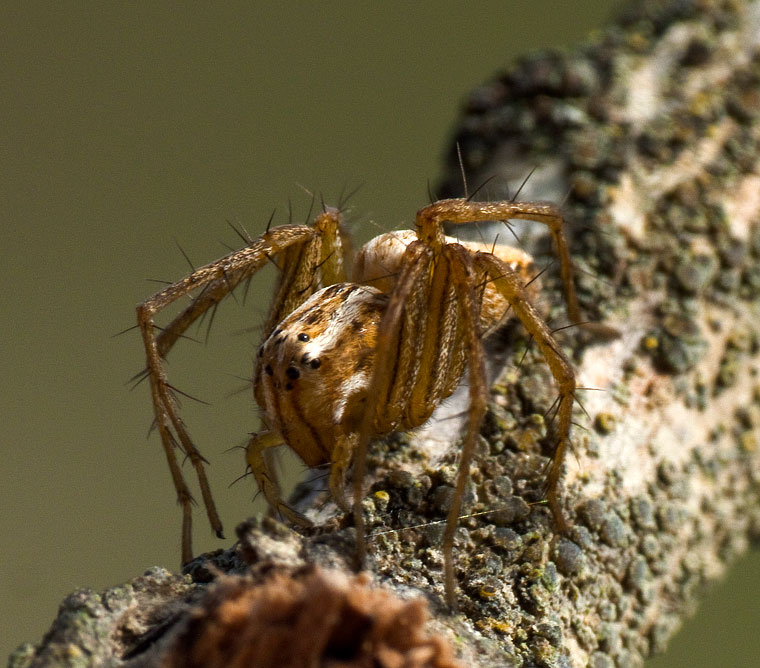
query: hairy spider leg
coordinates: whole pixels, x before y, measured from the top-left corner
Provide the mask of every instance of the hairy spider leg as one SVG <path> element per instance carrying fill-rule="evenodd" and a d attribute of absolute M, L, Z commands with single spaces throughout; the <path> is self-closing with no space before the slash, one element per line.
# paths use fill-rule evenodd
<path fill-rule="evenodd" d="M 390 433 L 377 430 L 377 415 L 387 409 L 387 402 L 397 366 L 402 374 L 407 372 L 399 366 L 399 344 L 405 308 L 416 286 L 426 279 L 433 257 L 433 250 L 422 241 L 413 241 L 405 248 L 402 268 L 390 297 L 388 305 L 377 331 L 375 368 L 369 388 L 354 453 L 353 489 L 354 497 L 354 515 L 357 545 L 357 555 L 358 567 L 362 568 L 366 555 L 365 528 L 361 503 L 366 472 L 366 458 L 369 442 L 376 433 Z M 385 425 L 392 430 L 394 425 Z"/>
<path fill-rule="evenodd" d="M 458 244 L 445 244 L 436 252 L 425 242 L 413 241 L 407 247 L 399 276 L 378 332 L 376 365 L 354 457 L 354 511 L 359 562 L 363 562 L 365 551 L 364 525 L 361 510 L 366 452 L 370 438 L 377 434 L 388 433 L 399 426 L 417 426 L 427 420 L 442 398 L 449 395 L 458 383 L 466 360 L 470 369 L 470 404 L 468 426 L 461 453 L 455 492 L 450 509 L 443 543 L 446 594 L 449 605 L 454 606 L 455 585 L 453 570 L 453 537 L 479 428 L 487 404 L 487 385 L 480 332 L 480 297 L 471 252 Z"/>
<path fill-rule="evenodd" d="M 311 526 L 311 521 L 281 500 L 280 496 L 280 488 L 275 475 L 273 474 L 270 462 L 263 457 L 266 449 L 283 445 L 285 441 L 279 432 L 267 430 L 252 434 L 246 448 L 246 459 L 258 486 L 272 511 L 281 513 L 292 522 L 303 527 Z"/>
<path fill-rule="evenodd" d="M 438 244 L 442 243 L 443 235 L 443 223 L 461 224 L 497 220 L 521 219 L 533 222 L 539 222 L 547 226 L 553 239 L 560 262 L 560 269 L 569 318 L 574 324 L 581 321 L 580 309 L 574 284 L 572 259 L 564 229 L 564 219 L 559 208 L 555 204 L 540 202 L 474 202 L 459 198 L 438 201 L 421 209 L 417 214 L 416 221 L 417 232 L 420 239 L 428 239 Z"/>
<path fill-rule="evenodd" d="M 463 247 L 457 244 L 449 244 L 443 247 L 443 253 L 452 255 L 453 280 L 457 290 L 457 296 L 461 303 L 460 313 L 466 338 L 467 359 L 470 400 L 466 433 L 462 445 L 454 493 L 452 497 L 442 541 L 442 549 L 444 560 L 444 583 L 447 604 L 453 611 L 456 607 L 456 585 L 453 561 L 454 536 L 458 523 L 466 484 L 470 474 L 470 467 L 480 427 L 487 408 L 488 390 L 482 339 L 479 330 L 479 304 L 476 294 L 476 273 L 473 267 L 472 255 Z"/>
<path fill-rule="evenodd" d="M 572 365 L 557 344 L 548 326 L 538 313 L 528 298 L 520 279 L 505 263 L 489 253 L 479 253 L 475 255 L 475 265 L 483 269 L 499 291 L 509 302 L 515 314 L 537 344 L 547 363 L 558 387 L 559 397 L 557 433 L 557 442 L 546 484 L 546 494 L 558 529 L 563 533 L 567 531 L 568 527 L 557 496 L 557 488 L 562 465 L 569 441 L 572 418 L 572 410 L 576 385 L 575 376 Z"/>
<path fill-rule="evenodd" d="M 354 463 L 354 513 L 357 536 L 357 557 L 361 566 L 366 552 L 364 523 L 361 506 L 368 444 L 373 435 L 386 433 L 397 426 L 400 410 L 407 410 L 407 426 L 415 426 L 417 419 L 426 419 L 440 400 L 451 392 L 438 394 L 426 380 L 435 358 L 449 365 L 447 381 L 457 383 L 463 368 L 454 358 L 463 350 L 470 367 L 471 402 L 454 495 L 448 515 L 443 544 L 446 598 L 453 609 L 455 601 L 455 582 L 453 566 L 453 541 L 474 447 L 487 402 L 487 392 L 480 327 L 481 292 L 477 295 L 478 282 L 474 266 L 496 283 L 495 288 L 514 309 L 516 315 L 537 340 L 560 389 L 559 440 L 547 486 L 550 502 L 560 531 L 567 527 L 556 497 L 556 487 L 569 435 L 575 379 L 569 362 L 556 345 L 547 326 L 532 305 L 518 273 L 504 262 L 490 253 L 472 252 L 458 244 L 446 242 L 442 222 L 464 223 L 513 218 L 522 218 L 548 224 L 560 257 L 562 276 L 571 320 L 579 321 L 579 309 L 572 278 L 572 265 L 559 211 L 554 205 L 529 203 L 480 203 L 457 199 L 440 201 L 418 211 L 416 222 L 417 241 L 408 244 L 401 263 L 402 271 L 391 293 L 391 299 L 378 331 L 377 358 L 364 417 L 359 432 Z M 458 305 L 455 312 L 459 325 L 447 328 L 445 315 L 429 297 L 446 286 Z M 411 340 L 413 335 L 422 345 L 400 345 Z M 447 330 L 449 335 L 445 345 L 440 335 Z M 420 318 L 419 304 L 423 306 L 424 318 Z"/>
<path fill-rule="evenodd" d="M 509 266 L 490 253 L 477 253 L 477 264 L 495 281 L 495 287 L 511 305 L 516 315 L 536 341 L 550 368 L 559 389 L 558 425 L 557 430 L 558 441 L 547 480 L 546 489 L 547 498 L 560 531 L 567 531 L 567 526 L 557 496 L 557 486 L 565 454 L 568 446 L 575 387 L 575 378 L 572 366 L 557 344 L 549 328 L 533 306 L 518 275 Z M 446 221 L 456 224 L 516 218 L 546 224 L 552 235 L 560 261 L 561 273 L 569 317 L 572 322 L 581 322 L 580 310 L 573 280 L 573 265 L 563 227 L 563 218 L 557 206 L 550 203 L 520 202 L 473 202 L 463 199 L 440 200 L 420 210 L 417 215 L 417 232 L 420 238 L 430 239 L 432 243 L 439 243 L 443 236 L 442 223 Z"/>
<path fill-rule="evenodd" d="M 339 245 L 340 212 L 327 208 L 315 221 L 314 226 L 286 225 L 271 229 L 244 248 L 197 269 L 183 279 L 166 287 L 137 306 L 137 317 L 147 355 L 146 369 L 150 383 L 155 419 L 183 515 L 182 530 L 182 563 L 192 560 L 192 496 L 186 484 L 174 448 L 181 448 L 195 469 L 210 525 L 218 536 L 223 537 L 223 528 L 214 503 L 205 470 L 206 461 L 194 445 L 180 416 L 174 391 L 168 381 L 164 360 L 169 351 L 190 325 L 276 256 L 289 250 L 288 275 L 281 274 L 278 289 L 267 319 L 267 328 L 272 328 L 284 312 L 308 298 L 321 280 L 330 281 L 345 275 L 342 254 L 335 251 Z M 199 293 L 188 306 L 157 334 L 154 318 L 163 308 L 199 288 Z"/>

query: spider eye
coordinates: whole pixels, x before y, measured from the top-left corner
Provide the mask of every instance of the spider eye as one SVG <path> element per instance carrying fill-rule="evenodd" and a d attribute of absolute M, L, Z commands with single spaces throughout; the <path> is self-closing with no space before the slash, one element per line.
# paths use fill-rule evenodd
<path fill-rule="evenodd" d="M 311 368 L 316 369 L 320 367 L 321 366 L 321 362 L 319 358 L 314 358 L 310 363 Z"/>
<path fill-rule="evenodd" d="M 288 378 L 292 380 L 297 380 L 300 376 L 300 371 L 295 367 L 288 367 L 285 373 Z"/>
<path fill-rule="evenodd" d="M 308 342 L 310 339 L 309 335 L 305 333 L 300 333 L 296 336 L 298 340 L 304 342 Z"/>

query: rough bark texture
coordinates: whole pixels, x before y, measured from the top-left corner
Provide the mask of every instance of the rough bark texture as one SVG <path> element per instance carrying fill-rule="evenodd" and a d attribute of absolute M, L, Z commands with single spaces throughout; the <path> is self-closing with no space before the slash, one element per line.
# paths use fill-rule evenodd
<path fill-rule="evenodd" d="M 426 597 L 435 615 L 428 628 L 451 641 L 462 662 L 470 666 L 635 666 L 664 646 L 704 583 L 717 578 L 760 532 L 760 23 L 760 2 L 686 1 L 640 3 L 594 41 L 568 54 L 542 53 L 527 58 L 471 95 L 457 138 L 471 183 L 496 175 L 478 195 L 494 199 L 536 167 L 519 198 L 565 201 L 575 258 L 581 304 L 589 319 L 617 328 L 620 338 L 602 342 L 577 329 L 557 334 L 577 365 L 580 386 L 599 389 L 580 393 L 574 444 L 563 480 L 562 500 L 574 526 L 568 536 L 556 535 L 549 511 L 537 502 L 553 440 L 545 418 L 555 398 L 549 370 L 515 327 L 508 327 L 490 343 L 495 367 L 506 367 L 496 382 L 466 505 L 467 514 L 457 534 L 458 614 L 449 615 L 442 604 L 440 535 L 456 466 L 458 421 L 462 405 L 454 398 L 427 427 L 413 435 L 396 435 L 373 448 L 374 483 L 366 500 L 373 580 L 403 598 Z M 347 571 L 354 555 L 352 521 L 306 496 L 320 525 L 303 536 L 269 519 L 240 526 L 238 549 L 196 559 L 182 577 L 158 569 L 105 593 L 77 592 L 65 599 L 58 619 L 39 647 L 21 647 L 10 666 L 159 665 L 162 654 L 173 656 L 188 624 L 214 618 L 227 584 L 207 585 L 220 572 L 248 575 L 245 587 L 286 575 L 302 582 L 308 564 Z M 542 277 L 546 311 L 563 320 L 557 280 L 550 271 Z M 453 195 L 462 188 L 452 149 L 451 174 L 440 194 Z M 316 665 L 370 665 L 344 653 Z M 367 612 L 354 633 L 368 633 L 383 622 Z M 531 243 L 540 261 L 549 257 L 539 236 Z M 432 665 L 407 658 L 389 665 Z M 420 643 L 439 648 L 437 639 Z"/>

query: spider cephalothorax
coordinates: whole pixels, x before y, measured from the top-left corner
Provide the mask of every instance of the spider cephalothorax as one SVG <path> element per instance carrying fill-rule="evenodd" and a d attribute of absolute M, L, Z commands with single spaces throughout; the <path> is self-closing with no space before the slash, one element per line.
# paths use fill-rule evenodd
<path fill-rule="evenodd" d="M 423 424 L 442 400 L 453 392 L 467 369 L 470 403 L 456 486 L 443 539 L 447 599 L 454 602 L 453 538 L 475 441 L 488 398 L 481 339 L 510 312 L 523 323 L 545 358 L 558 385 L 557 445 L 547 481 L 547 496 L 560 530 L 566 526 L 557 498 L 557 484 L 569 437 L 575 380 L 572 367 L 554 341 L 550 330 L 533 306 L 527 287 L 533 261 L 526 253 L 512 247 L 462 243 L 444 235 L 443 225 L 520 218 L 548 224 L 558 250 L 570 318 L 578 322 L 578 307 L 572 280 L 572 267 L 559 211 L 551 204 L 506 202 L 483 203 L 454 199 L 437 201 L 416 213 L 416 229 L 380 235 L 363 246 L 353 263 L 339 210 L 325 208 L 312 225 L 288 225 L 272 228 L 242 249 L 197 270 L 138 306 L 138 320 L 143 336 L 156 420 L 183 511 L 183 560 L 191 559 L 191 499 L 173 450 L 178 443 L 196 469 L 211 526 L 221 535 L 221 527 L 204 472 L 204 461 L 185 432 L 162 360 L 187 327 L 270 260 L 282 269 L 265 327 L 265 338 L 258 352 L 254 377 L 254 395 L 264 414 L 265 429 L 253 435 L 247 447 L 247 462 L 270 506 L 297 524 L 309 522 L 282 500 L 264 452 L 269 447 L 287 443 L 310 466 L 330 464 L 330 491 L 340 507 L 348 508 L 344 493 L 345 473 L 354 462 L 353 504 L 360 556 L 365 549 L 361 503 L 367 445 L 373 438 Z M 166 327 L 157 331 L 152 318 L 164 306 L 195 290 L 200 290 L 189 306 Z"/>

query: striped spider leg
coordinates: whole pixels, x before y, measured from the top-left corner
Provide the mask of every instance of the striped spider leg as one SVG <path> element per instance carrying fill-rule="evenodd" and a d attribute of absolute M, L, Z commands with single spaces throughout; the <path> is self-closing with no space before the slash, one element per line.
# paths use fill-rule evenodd
<path fill-rule="evenodd" d="M 222 524 L 215 507 L 205 470 L 206 461 L 195 447 L 179 414 L 175 392 L 168 380 L 164 360 L 167 354 L 189 326 L 270 261 L 281 266 L 279 281 L 264 329 L 268 334 L 282 318 L 310 296 L 320 285 L 345 280 L 344 253 L 349 244 L 341 225 L 341 214 L 335 209 L 325 209 L 310 225 L 285 225 L 272 228 L 244 248 L 199 268 L 183 279 L 162 289 L 137 307 L 137 318 L 147 356 L 146 372 L 149 380 L 155 416 L 155 425 L 159 433 L 183 515 L 181 549 L 183 564 L 192 559 L 192 496 L 185 482 L 176 455 L 178 447 L 189 460 L 196 472 L 206 512 L 212 528 L 219 537 L 223 536 Z M 176 300 L 196 293 L 191 303 L 165 327 L 157 327 L 154 322 L 155 315 Z"/>
<path fill-rule="evenodd" d="M 570 434 L 575 378 L 572 366 L 554 340 L 550 329 L 535 309 L 525 284 L 530 257 L 516 257 L 518 251 L 503 246 L 488 253 L 444 236 L 443 222 L 458 224 L 519 218 L 547 223 L 557 246 L 570 318 L 577 323 L 579 312 L 572 276 L 572 265 L 559 211 L 551 204 L 502 202 L 482 203 L 456 199 L 439 201 L 417 212 L 415 239 L 393 254 L 387 253 L 379 264 L 398 272 L 377 335 L 374 370 L 354 452 L 354 510 L 360 562 L 365 556 L 365 535 L 361 503 L 368 443 L 377 435 L 422 424 L 444 398 L 452 393 L 467 367 L 470 401 L 467 426 L 462 446 L 456 482 L 443 537 L 444 570 L 446 598 L 451 609 L 455 606 L 455 580 L 453 560 L 453 541 L 476 440 L 487 405 L 488 395 L 482 339 L 485 332 L 499 322 L 509 308 L 532 336 L 546 360 L 559 388 L 557 445 L 547 479 L 546 493 L 559 531 L 568 528 L 557 497 L 557 485 Z"/>

